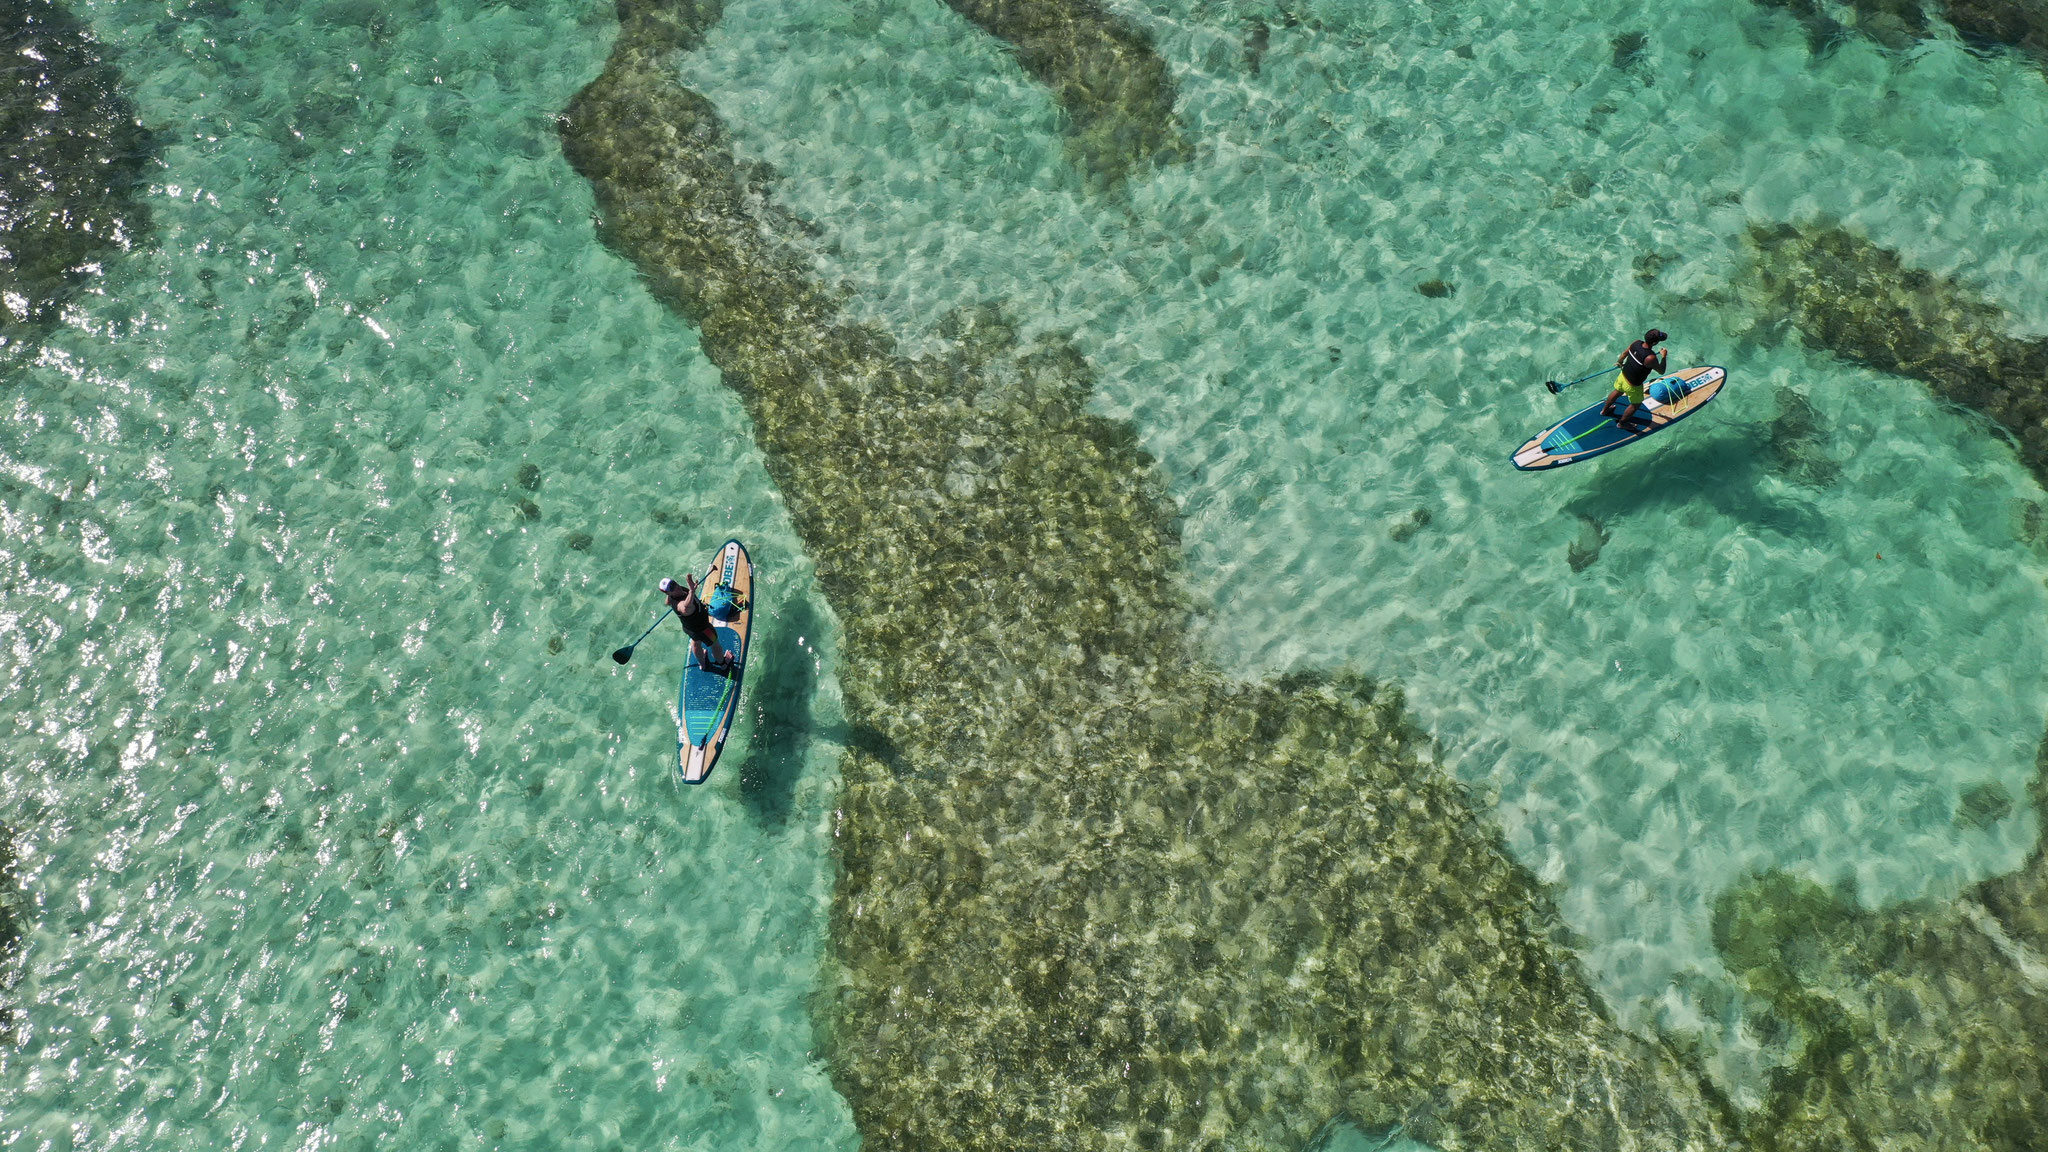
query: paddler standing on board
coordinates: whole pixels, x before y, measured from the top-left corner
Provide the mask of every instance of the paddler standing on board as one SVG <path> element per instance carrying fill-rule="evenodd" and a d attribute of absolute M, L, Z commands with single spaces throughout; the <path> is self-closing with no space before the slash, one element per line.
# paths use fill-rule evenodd
<path fill-rule="evenodd" d="M 1649 424 L 1631 425 L 1631 419 L 1645 402 L 1645 385 L 1653 370 L 1660 375 L 1668 370 L 1668 351 L 1658 352 L 1654 346 L 1668 338 L 1668 334 L 1653 328 L 1640 340 L 1631 343 L 1617 359 L 1618 372 L 1613 389 L 1601 408 L 1602 415 L 1613 419 L 1618 426 L 1638 436 L 1648 430 Z M 1618 416 L 1615 411 L 1616 402 L 1625 397 L 1629 400 L 1627 408 Z"/>
<path fill-rule="evenodd" d="M 695 576 L 686 574 L 683 584 L 666 577 L 659 582 L 660 591 L 667 597 L 669 606 L 677 614 L 691 642 L 692 655 L 700 668 L 710 669 L 714 664 L 725 665 L 731 662 L 732 654 L 724 650 L 712 623 L 709 610 L 698 595 Z M 706 660 L 707 651 L 717 657 L 715 661 Z"/>

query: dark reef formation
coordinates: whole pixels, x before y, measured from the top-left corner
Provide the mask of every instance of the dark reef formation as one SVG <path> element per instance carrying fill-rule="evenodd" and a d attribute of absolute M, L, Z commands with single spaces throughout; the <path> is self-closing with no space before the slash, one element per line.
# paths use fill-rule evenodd
<path fill-rule="evenodd" d="M 1934 19 L 1945 21 L 1968 43 L 1980 49 L 2017 49 L 2048 67 L 2048 9 L 2034 0 L 1849 0 L 1845 5 L 1813 0 L 1757 0 L 1762 5 L 1787 11 L 1800 22 L 1814 51 L 1822 52 L 1849 35 L 1862 32 L 1890 49 L 1901 50 L 1938 34 Z"/>
<path fill-rule="evenodd" d="M 988 34 L 1013 46 L 1019 65 L 1048 88 L 1074 127 L 1072 156 L 1086 174 L 1112 183 L 1145 165 L 1177 155 L 1179 138 L 1174 116 L 1175 90 L 1166 66 L 1141 31 L 1103 9 L 1095 0 L 944 0 L 955 11 Z"/>
<path fill-rule="evenodd" d="M 139 194 L 151 142 L 121 92 L 119 75 L 104 59 L 85 25 L 52 0 L 0 0 L 0 58 L 7 62 L 0 80 L 0 374 L 29 356 L 57 319 L 62 303 L 97 272 L 97 261 L 111 251 L 127 249 L 147 227 L 147 213 Z M 18 972 L 26 903 L 17 883 L 14 833 L 0 826 L 0 995 L 4 995 Z M 11 1009 L 0 1006 L 0 1030 L 11 1024 Z"/>
<path fill-rule="evenodd" d="M 152 142 L 121 91 L 120 79 L 83 24 L 52 0 L 0 0 L 0 57 L 8 61 L 0 83 L 0 367 L 35 345 L 56 319 L 63 302 L 96 271 L 96 262 L 110 251 L 129 249 L 146 230 L 148 217 L 140 193 Z"/>
<path fill-rule="evenodd" d="M 2021 871 L 1979 885 L 1956 901 L 1923 901 L 1875 913 L 1807 881 L 1773 872 L 1727 893 L 1717 902 L 1714 932 L 1725 961 L 1760 1008 L 1749 1015 L 1786 1058 L 1747 1134 L 1755 1148 L 1788 1152 L 1873 1148 L 1986 1149 L 2003 1152 L 2038 1149 L 2048 1126 L 2048 844 L 2040 844 Z M 1827 223 L 1751 229 L 1749 265 L 1737 289 L 1755 312 L 1790 326 L 1808 345 L 1881 371 L 1925 381 L 1943 398 L 1981 412 L 2006 430 L 2023 462 L 2048 485 L 2048 341 L 2011 337 L 2006 314 L 1956 283 L 1906 266 L 1897 254 Z M 1802 483 L 1831 483 L 1839 469 L 1817 444 L 1818 416 L 1803 399 L 1788 393 L 1773 424 L 1768 449 L 1775 466 Z M 1981 829 L 2013 815 L 2013 799 L 2002 785 L 1982 783 L 1961 791 L 1955 819 Z M 2048 739 L 2037 762 L 2034 805 L 2048 828 Z"/>
<path fill-rule="evenodd" d="M 14 1031 L 16 1010 L 10 994 L 20 974 L 20 945 L 26 930 L 25 925 L 26 900 L 20 886 L 18 866 L 19 853 L 15 831 L 5 825 L 0 825 L 0 998 L 0 1037 Z"/>
<path fill-rule="evenodd" d="M 810 273 L 801 223 L 779 214 L 761 173 L 733 160 L 712 105 L 681 86 L 670 55 L 697 42 L 715 6 L 623 0 L 614 55 L 561 118 L 566 155 L 596 188 L 604 239 L 639 265 L 651 290 L 699 328 L 703 347 L 748 408 L 766 461 L 844 627 L 845 789 L 831 831 L 840 869 L 832 919 L 833 979 L 818 1008 L 836 1075 L 870 1149 L 1299 1148 L 1334 1115 L 1375 1131 L 1398 1126 L 1445 1149 L 1714 1148 L 1727 1146 L 1725 1116 L 1674 1056 L 1618 1032 L 1585 982 L 1544 896 L 1454 784 L 1421 755 L 1395 692 L 1352 677 L 1290 677 L 1257 686 L 1234 683 L 1191 651 L 1173 508 L 1129 428 L 1087 414 L 1088 368 L 1069 345 L 1021 345 L 995 306 L 952 315 L 940 330 L 947 352 L 911 359 L 878 330 L 852 325 Z"/>
<path fill-rule="evenodd" d="M 1941 13 L 1965 40 L 1981 47 L 2007 47 L 2021 49 L 2043 64 L 2048 66 L 2048 9 L 2035 0 L 1943 0 Z"/>
<path fill-rule="evenodd" d="M 1837 1149 L 1913 1148 L 2037 1152 L 2048 1124 L 2048 855 L 2038 847 L 2027 867 L 1949 903 L 1923 902 L 1874 914 L 1810 882 L 1774 872 L 1723 895 L 1715 909 L 1714 936 L 1729 967 L 1786 1036 L 1773 1038 L 1792 1055 L 1774 1075 L 1765 1111 L 1752 1122 L 1752 1145 L 1764 1152 L 1830 1152 Z"/>
<path fill-rule="evenodd" d="M 1763 315 L 1782 316 L 1807 345 L 1884 372 L 1922 380 L 1944 399 L 1987 415 L 2013 436 L 2021 461 L 2048 486 L 2048 339 L 2023 339 L 2008 335 L 2006 313 L 1948 280 L 1905 266 L 1896 254 L 1831 225 L 1753 227 L 1748 238 L 1752 251 L 1745 294 Z"/>

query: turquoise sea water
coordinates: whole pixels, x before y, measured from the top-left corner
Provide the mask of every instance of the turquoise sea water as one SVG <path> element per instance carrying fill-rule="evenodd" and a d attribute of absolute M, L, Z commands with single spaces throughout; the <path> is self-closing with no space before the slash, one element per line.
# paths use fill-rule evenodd
<path fill-rule="evenodd" d="M 1985 62 L 1949 42 L 1899 58 L 1856 42 L 1813 60 L 1791 20 L 1724 1 L 1662 13 L 1641 64 L 1614 67 L 1618 32 L 1645 27 L 1633 5 L 1517 5 L 1462 17 L 1408 5 L 1289 7 L 1299 26 L 1276 26 L 1256 76 L 1244 64 L 1252 21 L 1285 22 L 1263 4 L 1118 6 L 1152 34 L 1180 81 L 1182 119 L 1199 143 L 1187 165 L 1138 182 L 1124 203 L 1087 196 L 1065 160 L 1049 98 L 987 38 L 916 6 L 731 4 L 705 49 L 684 64 L 690 86 L 714 96 L 743 150 L 774 165 L 790 203 L 827 226 L 828 278 L 845 278 L 862 308 L 913 341 L 947 308 L 1002 299 L 1031 327 L 1071 330 L 1103 377 L 1102 406 L 1139 429 L 1185 512 L 1194 578 L 1230 625 L 1210 631 L 1212 649 L 1250 676 L 1280 668 L 1354 666 L 1398 680 L 1440 745 L 1446 766 L 1492 798 L 1513 850 L 1559 892 L 1590 969 L 1627 1023 L 1725 1030 L 1738 1080 L 1745 1042 L 1726 996 L 1686 991 L 1721 972 L 1706 929 L 1713 896 L 1743 876 L 1775 865 L 1850 884 L 1871 905 L 1937 893 L 2017 865 L 2038 833 L 2026 815 L 1983 832 L 1953 819 L 1961 790 L 1992 780 L 2020 796 L 2031 774 L 2048 702 L 2048 568 L 2020 527 L 2041 491 L 1984 423 L 1910 388 L 1763 335 L 1729 291 L 1749 223 L 1806 222 L 1825 212 L 1932 268 L 1966 267 L 1997 301 L 2039 321 L 2047 273 L 2037 222 L 2048 205 L 2048 85 L 2010 57 Z M 1540 385 L 1610 361 L 1621 345 L 1654 323 L 1674 333 L 1672 363 L 1726 363 L 1732 383 L 1696 424 L 1638 449 L 1560 473 L 1529 475 L 1504 458 L 1527 436 L 1598 397 L 1598 382 L 1553 398 Z M 1767 440 L 1789 394 L 1815 413 L 1839 473 L 1823 484 L 1770 465 Z"/>
<path fill-rule="evenodd" d="M 600 65 L 612 33 L 606 10 L 455 5 L 399 16 L 378 5 L 186 9 L 136 3 L 83 10 L 130 78 L 141 117 L 170 137 L 150 193 L 159 247 L 118 263 L 9 394 L 3 427 L 7 725 L 0 788 L 35 906 L 19 994 L 26 1020 L 20 1047 L 4 1052 L 7 1130 L 29 1147 L 829 1147 L 850 1142 L 848 1117 L 814 1056 L 809 1014 L 827 886 L 821 823 L 829 795 L 830 623 L 737 408 L 682 327 L 592 238 L 590 193 L 560 159 L 553 117 Z M 745 536 L 758 563 L 760 675 L 728 765 L 686 797 L 674 779 L 671 707 L 682 648 L 672 627 L 649 638 L 623 670 L 607 657 L 653 618 L 655 579 L 702 565 L 730 533 Z"/>
<path fill-rule="evenodd" d="M 33 901 L 18 1047 L 0 1051 L 9 1132 L 50 1147 L 852 1147 L 857 1141 L 811 1034 L 830 881 L 834 628 L 744 423 L 692 337 L 592 235 L 590 193 L 561 160 L 552 119 L 610 45 L 609 6 L 448 4 L 407 14 L 349 0 L 312 6 L 80 4 L 168 143 L 150 189 L 155 245 L 118 260 L 9 393 L 0 433 L 0 670 L 14 722 L 0 738 L 0 796 Z M 1348 665 L 1392 679 L 1585 939 L 1588 968 L 1625 1022 L 1722 1031 L 1731 1081 L 1754 1075 L 1706 938 L 1707 903 L 1747 872 L 1777 864 L 1855 886 L 1867 904 L 1947 891 L 2015 865 L 2039 833 L 2023 811 L 1981 830 L 1955 821 L 1957 795 L 1987 781 L 2023 797 L 2047 713 L 2048 563 L 2019 530 L 2043 494 L 1981 421 L 1766 333 L 1729 288 L 1745 226 L 1835 215 L 1933 271 L 1964 273 L 2036 331 L 2048 328 L 2042 73 L 1940 41 L 1897 57 L 1852 40 L 1819 61 L 1791 22 L 1727 0 L 1663 10 L 1585 3 L 1435 12 L 1412 5 L 1234 6 L 1117 7 L 1151 34 L 1174 70 L 1194 158 L 1096 197 L 1068 167 L 1054 107 L 1001 48 L 938 5 L 736 3 L 684 71 L 819 234 L 822 269 L 913 345 L 953 306 L 1000 299 L 1027 329 L 1069 329 L 1103 380 L 1097 404 L 1136 426 L 1182 506 L 1192 579 L 1232 624 L 1206 634 L 1216 659 L 1246 672 Z M 605 657 L 651 618 L 651 586 L 738 534 L 759 564 L 762 674 L 714 782 L 684 794 L 670 770 L 676 635 L 659 631 L 622 670 Z M 1728 364 L 1730 393 L 1680 433 L 1554 476 L 1513 473 L 1506 451 L 1592 393 L 1544 394 L 1653 322 L 1674 333 L 1674 361 Z M 1784 393 L 1814 410 L 1839 473 L 1826 483 L 1769 466 L 1759 452 Z M 1614 34 L 1653 31 L 1641 65 L 1613 67 Z M 1275 25 L 1259 70 L 1244 65 L 1251 20 Z"/>

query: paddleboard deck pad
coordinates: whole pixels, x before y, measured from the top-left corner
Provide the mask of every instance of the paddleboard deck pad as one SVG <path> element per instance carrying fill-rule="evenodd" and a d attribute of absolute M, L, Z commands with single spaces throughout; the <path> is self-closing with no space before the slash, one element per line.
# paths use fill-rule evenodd
<path fill-rule="evenodd" d="M 729 665 L 701 666 L 697 654 L 689 655 L 682 675 L 677 708 L 679 769 L 686 784 L 704 783 L 717 761 L 736 713 L 748 659 L 753 601 L 751 558 L 738 540 L 728 541 L 722 548 L 698 585 L 721 644 L 734 657 Z M 705 660 L 715 660 L 716 653 L 705 652 Z"/>
<path fill-rule="evenodd" d="M 1583 409 L 1525 442 L 1511 457 L 1516 469 L 1543 470 L 1580 462 L 1643 439 L 1695 413 L 1716 398 L 1727 380 L 1725 370 L 1714 365 L 1687 368 L 1651 380 L 1646 387 L 1646 401 L 1630 422 L 1643 431 L 1633 432 L 1619 427 L 1613 419 L 1600 413 L 1604 400 Z M 1623 400 L 1616 409 L 1626 408 Z"/>

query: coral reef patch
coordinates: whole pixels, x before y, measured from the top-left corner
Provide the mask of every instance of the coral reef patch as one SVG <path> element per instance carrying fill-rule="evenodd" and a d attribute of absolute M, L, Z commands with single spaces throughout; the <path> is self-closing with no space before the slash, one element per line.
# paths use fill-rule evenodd
<path fill-rule="evenodd" d="M 1757 0 L 1762 6 L 1786 10 L 1800 23 L 1814 52 L 1823 52 L 1846 37 L 1860 33 L 1895 51 L 1940 34 L 1935 19 L 1946 21 L 1968 44 L 1983 50 L 2010 49 L 2022 51 L 2048 67 L 2048 10 L 2025 0 L 1919 0 L 1850 0 L 1845 4 L 1826 3 L 1822 0 Z"/>
<path fill-rule="evenodd" d="M 1416 739 L 1395 690 L 1349 675 L 1239 684 L 1191 652 L 1173 508 L 1130 428 L 1087 413 L 1090 372 L 1079 352 L 1059 339 L 1023 344 L 996 305 L 959 311 L 939 326 L 937 351 L 911 358 L 880 331 L 852 324 L 810 274 L 804 224 L 776 209 L 767 174 L 734 161 L 710 102 L 682 87 L 668 57 L 699 41 L 716 7 L 623 0 L 614 54 L 560 121 L 566 155 L 596 189 L 603 238 L 639 266 L 651 291 L 688 319 L 753 419 L 756 438 L 843 626 L 844 792 L 831 829 L 839 866 L 830 948 L 839 974 L 818 1008 L 837 1080 L 871 1149 L 1299 1148 L 1338 1115 L 1369 1131 L 1400 1130 L 1444 1148 L 1727 1147 L 1726 1116 L 1676 1056 L 1616 1030 L 1584 980 L 1545 894 Z"/>
<path fill-rule="evenodd" d="M 1943 0 L 1942 13 L 1966 41 L 1981 47 L 2008 47 L 2022 50 L 2048 67 L 2048 9 L 2037 3 L 2018 0 Z"/>
<path fill-rule="evenodd" d="M 2011 435 L 2022 463 L 2048 486 L 2048 339 L 2025 339 L 2008 334 L 2006 313 L 1952 281 L 1906 266 L 1897 254 L 1828 223 L 1753 227 L 1748 234 L 1751 256 L 1745 291 L 1762 316 L 1781 316 L 1807 345 L 1884 372 L 1925 381 L 1943 399 L 1986 415 Z"/>
<path fill-rule="evenodd" d="M 1082 171 L 1103 182 L 1117 182 L 1148 164 L 1171 159 L 1178 155 L 1179 134 L 1174 117 L 1175 89 L 1164 60 L 1154 52 L 1144 32 L 1090 0 L 944 0 L 963 18 L 1013 47 L 1019 64 L 1050 91 L 1072 123 L 1072 156 Z"/>
<path fill-rule="evenodd" d="M 20 946 L 26 931 L 25 919 L 28 906 L 20 884 L 19 871 L 19 852 L 15 831 L 6 825 L 0 825 L 0 1036 L 14 1032 L 17 1012 L 12 993 L 20 974 Z"/>
<path fill-rule="evenodd" d="M 1844 39 L 1860 32 L 1890 49 L 1901 50 L 1930 34 L 1922 0 L 1853 0 L 1847 8 L 1817 0 L 1756 0 L 1761 6 L 1785 11 L 1793 17 L 1804 31 L 1811 49 L 1817 54 L 1825 52 Z"/>
<path fill-rule="evenodd" d="M 2048 845 L 2038 844 L 2025 867 L 2010 875 L 1982 883 L 1954 901 L 1927 900 L 1876 912 L 1804 878 L 1771 872 L 1721 895 L 1712 928 L 1724 961 L 1754 1002 L 1747 1025 L 1779 1059 L 1764 1106 L 1744 1124 L 1749 1143 L 1771 1152 L 1886 1147 L 2033 1149 L 2048 1126 L 2048 869 Z M 2048 484 L 2048 341 L 2010 335 L 2007 314 L 1955 281 L 1907 266 L 1897 254 L 1824 220 L 1810 225 L 1753 226 L 1739 292 L 1757 315 L 1788 326 L 1809 346 L 1885 373 L 1925 381 L 1940 397 L 1989 417 L 2009 436 L 2022 463 Z M 1825 423 L 1804 396 L 1782 392 L 1766 449 L 1772 467 L 1795 482 L 1823 487 L 1837 479 L 1841 466 L 1823 451 Z M 2013 798 L 1999 783 L 1961 787 L 1954 814 L 1957 824 L 1981 830 L 2014 816 Z M 2033 806 L 2048 823 L 2048 740 L 2038 760 Z"/>
<path fill-rule="evenodd" d="M 83 23 L 53 0 L 10 0 L 0 6 L 0 54 L 10 62 L 0 78 L 0 368 L 40 342 L 66 299 L 97 272 L 97 261 L 109 252 L 128 249 L 148 230 L 148 212 L 139 194 L 153 143 L 122 91 L 121 79 Z"/>
<path fill-rule="evenodd" d="M 52 0 L 8 0 L 0 5 L 0 53 L 9 63 L 0 76 L 0 373 L 32 353 L 58 318 L 63 302 L 97 274 L 101 256 L 130 247 L 147 229 L 148 215 L 139 193 L 152 142 L 121 90 L 121 79 L 83 23 Z M 0 827 L 0 995 L 18 974 L 26 904 L 17 888 L 13 832 Z M 0 1028 L 7 1026 L 9 1009 L 0 1009 Z"/>
<path fill-rule="evenodd" d="M 1882 912 L 1864 911 L 1853 900 L 1783 872 L 1765 874 L 1719 898 L 1712 927 L 1725 963 L 1766 1010 L 1751 1017 L 1784 1030 L 1770 1039 L 1785 1052 L 1763 1109 L 1748 1121 L 1750 1143 L 1767 1152 L 1893 1147 L 1990 1149 L 1994 1152 L 2031 1152 L 2048 1129 L 2048 964 L 2041 951 L 2048 934 L 2048 858 L 2038 847 L 2027 867 L 1950 903 L 1922 902 Z"/>

